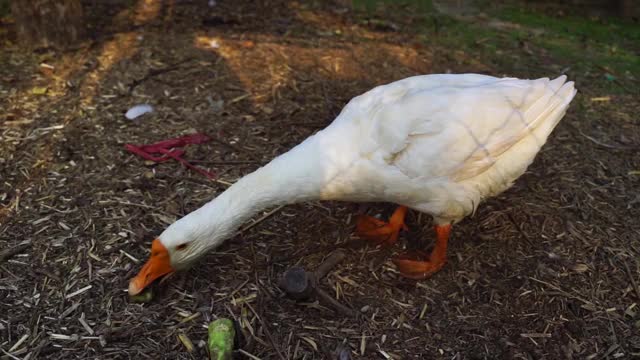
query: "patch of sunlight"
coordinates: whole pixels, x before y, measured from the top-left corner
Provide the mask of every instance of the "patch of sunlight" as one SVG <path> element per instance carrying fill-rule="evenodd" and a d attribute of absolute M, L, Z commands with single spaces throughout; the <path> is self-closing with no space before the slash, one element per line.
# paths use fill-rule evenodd
<path fill-rule="evenodd" d="M 79 87 L 80 95 L 80 103 L 84 106 L 90 105 L 97 93 L 101 82 L 104 77 L 116 63 L 133 56 L 138 48 L 137 32 L 117 33 L 113 39 L 105 42 L 96 58 L 98 66 L 85 75 Z M 67 90 L 56 91 L 56 89 L 63 89 L 66 82 L 78 68 L 92 58 L 93 54 L 88 50 L 79 50 L 75 52 L 64 54 L 62 58 L 56 65 L 56 72 L 52 77 L 57 85 L 48 91 L 49 96 L 63 95 Z M 129 9 L 123 10 L 114 17 L 114 22 L 134 23 L 139 25 L 151 21 L 159 15 L 163 2 L 152 0 L 138 0 L 133 7 L 133 11 Z"/>
<path fill-rule="evenodd" d="M 99 88 L 101 80 L 116 63 L 133 55 L 137 48 L 137 33 L 133 32 L 129 32 L 116 35 L 113 39 L 104 44 L 101 53 L 97 56 L 98 65 L 94 70 L 87 74 L 80 88 L 81 105 L 85 106 L 90 105 Z"/>
<path fill-rule="evenodd" d="M 146 23 L 156 18 L 160 12 L 162 5 L 163 1 L 153 0 L 139 0 L 135 6 L 134 15 L 132 19 L 138 25 Z"/>
<path fill-rule="evenodd" d="M 97 58 L 99 65 L 91 72 L 86 76 L 80 90 L 81 98 L 81 104 L 86 106 L 92 103 L 92 99 L 97 93 L 101 81 L 111 68 L 118 62 L 131 57 L 136 51 L 138 47 L 137 32 L 130 32 L 126 33 L 117 34 L 114 39 L 107 42 L 103 45 L 101 53 Z M 162 8 L 162 2 L 155 0 L 138 0 L 133 7 L 132 15 L 129 10 L 124 10 L 114 18 L 123 18 L 127 21 L 140 25 L 150 22 L 158 16 Z"/>
<path fill-rule="evenodd" d="M 271 97 L 277 97 L 277 90 L 283 86 L 295 86 L 294 72 L 315 73 L 327 78 L 340 81 L 377 78 L 379 74 L 373 74 L 366 70 L 370 66 L 385 67 L 405 67 L 408 75 L 422 74 L 430 71 L 432 55 L 427 51 L 419 51 L 411 47 L 389 43 L 375 44 L 368 42 L 351 44 L 344 46 L 329 39 L 316 42 L 311 46 L 306 43 L 293 44 L 289 42 L 283 43 L 277 38 L 261 34 L 250 47 L 245 40 L 206 36 L 196 36 L 194 43 L 195 47 L 212 52 L 221 56 L 255 103 Z"/>
<path fill-rule="evenodd" d="M 383 32 L 373 31 L 361 26 L 356 25 L 351 27 L 348 31 L 357 36 L 372 40 L 380 41 L 373 48 L 362 42 L 355 44 L 349 43 L 349 47 L 353 48 L 353 55 L 355 62 L 361 62 L 359 58 L 366 58 L 371 57 L 371 53 L 366 53 L 369 51 L 377 52 L 381 50 L 388 56 L 389 62 L 398 63 L 413 70 L 424 71 L 430 68 L 430 61 L 427 60 L 425 54 L 419 54 L 417 50 L 407 44 L 399 45 L 392 44 L 384 40 L 388 35 Z M 303 9 L 300 4 L 291 7 L 295 12 L 298 19 L 311 27 L 324 30 L 329 33 L 333 32 L 337 36 L 341 35 L 335 31 L 340 31 L 339 27 L 344 25 L 336 22 L 337 17 L 333 13 L 316 9 L 312 11 Z M 430 0 L 415 0 L 413 1 L 398 2 L 390 1 L 370 1 L 371 5 L 397 6 L 406 3 L 409 5 L 418 7 L 419 11 L 427 11 L 433 8 Z M 340 79 L 354 78 L 341 71 L 345 66 L 343 58 L 336 58 L 334 64 L 324 64 L 332 68 Z M 353 1 L 354 5 L 358 6 L 358 1 Z M 331 36 L 327 38 L 330 42 L 333 37 Z M 346 64 L 346 69 L 350 66 Z"/>
<path fill-rule="evenodd" d="M 265 85 L 270 85 L 259 78 L 263 68 L 256 73 L 249 62 L 256 60 L 250 55 L 248 50 L 243 48 L 242 41 L 235 39 L 224 39 L 220 37 L 202 36 L 196 36 L 194 43 L 196 48 L 215 53 L 224 59 L 226 64 L 241 83 L 243 88 L 248 92 L 254 102 L 257 100 L 256 96 Z M 262 66 L 270 64 L 272 59 L 264 58 L 259 62 Z"/>

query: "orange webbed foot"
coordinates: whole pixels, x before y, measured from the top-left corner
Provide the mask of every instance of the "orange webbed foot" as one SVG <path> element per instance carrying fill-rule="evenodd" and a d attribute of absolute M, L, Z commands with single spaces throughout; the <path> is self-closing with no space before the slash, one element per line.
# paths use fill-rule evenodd
<path fill-rule="evenodd" d="M 451 225 L 446 225 L 442 226 L 438 225 L 435 228 L 437 236 L 436 244 L 430 255 L 422 251 L 416 251 L 406 252 L 394 258 L 393 261 L 402 275 L 405 277 L 416 280 L 422 280 L 428 278 L 443 267 L 446 262 L 446 258 L 447 246 Z"/>
<path fill-rule="evenodd" d="M 360 237 L 371 241 L 377 244 L 384 244 L 390 246 L 397 242 L 400 230 L 407 230 L 404 220 L 407 210 L 405 206 L 399 206 L 389 220 L 389 222 L 382 221 L 374 217 L 364 215 L 360 215 L 357 221 L 356 228 L 356 234 Z"/>
<path fill-rule="evenodd" d="M 428 278 L 443 267 L 446 262 L 445 260 L 432 260 L 430 255 L 422 251 L 417 250 L 412 252 L 406 252 L 392 259 L 393 263 L 396 265 L 402 276 L 410 279 L 421 280 Z"/>

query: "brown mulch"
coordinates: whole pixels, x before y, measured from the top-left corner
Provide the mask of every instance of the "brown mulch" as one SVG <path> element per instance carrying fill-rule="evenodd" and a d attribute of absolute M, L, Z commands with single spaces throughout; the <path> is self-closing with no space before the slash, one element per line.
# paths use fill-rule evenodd
<path fill-rule="evenodd" d="M 46 50 L 27 54 L 9 45 L 0 57 L 0 359 L 205 359 L 206 325 L 213 319 L 226 316 L 236 320 L 243 335 L 237 359 L 331 359 L 340 343 L 350 348 L 353 359 L 582 359 L 629 358 L 640 353 L 640 156 L 640 103 L 634 94 L 613 96 L 610 101 L 590 101 L 603 93 L 591 82 L 593 74 L 568 73 L 581 93 L 528 172 L 508 192 L 481 205 L 477 213 L 454 228 L 447 267 L 422 283 L 401 279 L 388 259 L 389 250 L 367 247 L 352 239 L 353 221 L 359 205 L 347 203 L 315 202 L 282 207 L 226 243 L 191 270 L 171 276 L 158 286 L 152 303 L 131 303 L 125 289 L 147 256 L 150 241 L 174 220 L 200 206 L 238 179 L 330 123 L 349 99 L 375 86 L 419 73 L 474 72 L 523 77 L 556 76 L 560 65 L 541 62 L 530 71 L 495 68 L 492 62 L 473 56 L 471 49 L 444 48 L 416 35 L 419 16 L 402 7 L 386 14 L 389 23 L 367 21 L 367 15 L 341 3 L 219 1 L 211 8 L 206 1 L 120 1 L 91 4 L 92 40 L 69 52 Z M 346 249 L 348 257 L 323 279 L 320 285 L 344 305 L 361 313 L 357 318 L 343 316 L 324 303 L 290 301 L 277 286 L 279 275 L 295 263 L 314 269 L 335 248 Z M 214 182 L 174 162 L 152 165 L 124 150 L 124 143 L 144 144 L 195 132 L 210 134 L 215 141 L 187 148 L 185 158 L 219 175 Z M 432 240 L 427 216 L 411 213 L 405 240 Z M 131 105 L 150 103 L 155 111 L 133 122 L 122 116 Z M 372 204 L 372 211 L 387 215 L 393 208 L 388 204 Z M 46 95 L 36 95 L 35 88 L 47 87 Z"/>

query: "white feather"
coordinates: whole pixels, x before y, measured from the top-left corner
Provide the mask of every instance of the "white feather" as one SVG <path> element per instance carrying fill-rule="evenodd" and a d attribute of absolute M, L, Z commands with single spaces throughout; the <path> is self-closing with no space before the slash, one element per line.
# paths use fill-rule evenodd
<path fill-rule="evenodd" d="M 145 104 L 140 104 L 142 105 L 137 105 L 132 107 L 126 112 L 125 117 L 130 120 L 133 120 L 147 113 L 149 113 L 153 111 L 153 107 L 151 105 Z"/>

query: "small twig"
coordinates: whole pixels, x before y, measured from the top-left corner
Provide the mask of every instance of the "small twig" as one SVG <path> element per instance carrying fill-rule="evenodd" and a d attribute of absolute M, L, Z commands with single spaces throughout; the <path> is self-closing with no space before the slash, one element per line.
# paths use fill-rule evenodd
<path fill-rule="evenodd" d="M 238 234 L 244 233 L 246 231 L 258 224 L 274 214 L 283 208 L 286 205 L 280 205 L 263 216 L 252 223 L 246 226 L 239 231 Z"/>
<path fill-rule="evenodd" d="M 254 161 L 259 162 L 264 162 L 259 158 L 252 152 L 238 146 L 231 144 L 219 139 L 213 138 L 212 141 L 224 146 L 225 146 L 234 151 L 238 153 L 242 153 L 247 155 L 248 156 Z"/>
<path fill-rule="evenodd" d="M 148 71 L 146 75 L 139 79 L 134 80 L 129 86 L 128 93 L 131 94 L 135 88 L 142 83 L 155 76 L 169 72 L 178 69 L 180 65 L 193 60 L 193 58 L 189 57 L 163 68 L 157 69 L 152 69 Z"/>
<path fill-rule="evenodd" d="M 58 276 L 50 272 L 39 268 L 35 267 L 32 269 L 33 273 L 44 275 L 50 278 L 59 282 L 61 281 L 61 278 Z"/>
<path fill-rule="evenodd" d="M 557 291 L 566 297 L 576 299 L 586 304 L 595 306 L 595 304 L 594 303 L 579 296 L 570 293 L 564 290 L 557 286 L 547 282 L 531 277 L 527 277 L 530 279 L 537 282 L 545 285 Z"/>
<path fill-rule="evenodd" d="M 271 344 L 271 345 L 275 350 L 281 360 L 285 360 L 285 358 L 282 354 L 281 350 L 274 338 L 269 328 L 266 323 L 261 316 L 249 303 L 245 303 L 258 319 L 260 321 L 262 328 Z M 257 268 L 257 257 L 253 243 L 252 242 L 250 247 L 253 259 L 253 268 L 255 285 L 258 289 L 259 293 L 263 294 L 267 294 L 266 290 L 262 287 L 259 281 L 258 273 Z M 264 296 L 259 297 L 258 304 L 260 310 L 263 297 Z"/>
<path fill-rule="evenodd" d="M 346 257 L 346 253 L 343 250 L 339 249 L 329 255 L 317 268 L 314 273 L 315 279 L 318 281 L 326 275 L 326 274 Z"/>
<path fill-rule="evenodd" d="M 21 360 L 21 359 L 15 356 L 1 348 L 0 347 L 0 351 L 1 351 L 7 356 L 12 359 Z"/>
<path fill-rule="evenodd" d="M 601 359 L 608 359 L 610 355 L 620 347 L 620 345 L 616 343 L 614 343 L 614 344 L 610 346 L 606 352 L 602 355 Z"/>
<path fill-rule="evenodd" d="M 342 304 L 335 299 L 330 295 L 320 288 L 315 289 L 316 294 L 320 299 L 320 300 L 325 302 L 331 305 L 334 309 L 343 314 L 350 317 L 357 317 L 358 313 Z"/>
<path fill-rule="evenodd" d="M 602 146 L 606 148 L 620 150 L 633 150 L 634 148 L 635 147 L 623 146 L 615 145 L 604 143 L 590 136 L 585 134 L 579 129 L 578 128 L 579 133 L 584 137 L 598 145 Z"/>
<path fill-rule="evenodd" d="M 609 323 L 610 331 L 611 332 L 614 344 L 618 344 L 619 342 L 617 334 L 614 326 L 610 316 L 608 312 L 605 312 L 607 319 Z"/>
<path fill-rule="evenodd" d="M 262 318 L 256 311 L 249 303 L 246 303 L 250 310 L 252 311 L 259 321 L 272 346 L 275 350 L 281 360 L 285 360 L 285 358 L 281 351 L 281 350 L 274 338 L 269 328 L 266 323 Z"/>
<path fill-rule="evenodd" d="M 195 160 L 191 160 L 192 163 L 202 164 L 209 165 L 239 165 L 260 164 L 262 165 L 266 163 L 265 161 L 250 160 L 246 160 L 242 161 L 241 160 L 235 161 L 213 161 Z"/>
<path fill-rule="evenodd" d="M 12 248 L 6 250 L 0 253 L 0 264 L 4 263 L 6 261 L 15 255 L 22 252 L 28 248 L 32 245 L 31 242 L 26 242 L 18 245 Z"/>
<path fill-rule="evenodd" d="M 262 359 L 258 357 L 249 353 L 242 349 L 238 349 L 237 351 L 250 358 L 251 359 L 256 360 L 260 360 Z"/>
<path fill-rule="evenodd" d="M 631 283 L 633 287 L 637 298 L 640 300 L 640 289 L 637 284 L 633 275 L 625 259 L 622 259 L 623 264 L 628 275 L 630 279 Z"/>
<path fill-rule="evenodd" d="M 532 244 L 530 237 L 528 235 L 520 226 L 515 220 L 511 214 L 512 213 L 506 213 L 507 217 L 517 230 L 520 234 L 526 241 L 528 244 Z"/>
<path fill-rule="evenodd" d="M 292 122 L 287 125 L 294 126 L 308 127 L 315 128 L 322 128 L 327 126 L 327 124 L 326 123 L 316 122 Z"/>
<path fill-rule="evenodd" d="M 338 249 L 328 256 L 318 267 L 314 272 L 307 272 L 303 267 L 297 266 L 290 268 L 284 273 L 279 286 L 287 293 L 289 297 L 296 299 L 303 299 L 315 296 L 322 302 L 326 303 L 332 307 L 338 312 L 351 317 L 358 317 L 358 313 L 339 302 L 334 298 L 319 287 L 320 280 L 333 268 L 346 257 L 346 253 L 342 249 Z"/>

